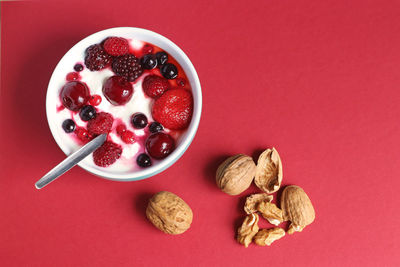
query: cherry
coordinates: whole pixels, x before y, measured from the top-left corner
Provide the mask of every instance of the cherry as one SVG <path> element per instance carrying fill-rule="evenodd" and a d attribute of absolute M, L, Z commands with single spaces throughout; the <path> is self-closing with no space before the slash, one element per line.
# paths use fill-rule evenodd
<path fill-rule="evenodd" d="M 121 137 L 122 141 L 128 144 L 133 144 L 135 141 L 135 136 L 133 132 L 126 130 L 126 131 L 122 133 Z"/>
<path fill-rule="evenodd" d="M 173 138 L 169 135 L 165 133 L 159 132 L 158 133 L 154 133 L 149 136 L 146 141 L 146 148 L 149 154 L 154 158 L 158 159 L 162 159 L 166 157 L 170 154 L 172 153 L 175 148 L 175 142 Z"/>
<path fill-rule="evenodd" d="M 114 105 L 121 105 L 125 104 L 131 99 L 133 92 L 133 88 L 132 84 L 127 81 L 125 77 L 119 76 L 113 76 L 109 78 L 108 78 L 104 84 L 103 87 L 103 91 L 102 89 L 104 95 L 109 102 Z"/>
<path fill-rule="evenodd" d="M 85 83 L 84 83 L 77 81 L 70 81 L 65 84 L 61 90 L 60 95 L 61 100 L 64 106 L 68 109 L 73 111 L 77 111 L 85 105 L 88 101 L 90 97 L 89 90 Z"/>
<path fill-rule="evenodd" d="M 93 106 L 97 106 L 101 103 L 102 99 L 100 95 L 92 95 L 89 100 L 89 103 Z"/>

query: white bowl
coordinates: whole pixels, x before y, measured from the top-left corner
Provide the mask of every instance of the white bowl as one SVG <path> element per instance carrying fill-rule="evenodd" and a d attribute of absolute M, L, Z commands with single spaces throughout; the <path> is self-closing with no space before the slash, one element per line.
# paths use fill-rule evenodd
<path fill-rule="evenodd" d="M 169 156 L 162 160 L 154 163 L 151 167 L 130 171 L 117 172 L 111 169 L 99 167 L 94 164 L 91 155 L 87 157 L 77 165 L 98 176 L 112 180 L 121 181 L 131 181 L 143 179 L 153 176 L 165 170 L 177 161 L 183 154 L 189 146 L 195 136 L 200 120 L 202 105 L 202 99 L 201 88 L 198 76 L 194 67 L 189 59 L 183 51 L 170 40 L 154 32 L 144 29 L 129 27 L 120 27 L 105 30 L 92 34 L 79 42 L 68 51 L 60 61 L 56 67 L 49 82 L 46 99 L 46 110 L 49 126 L 53 136 L 58 145 L 67 156 L 76 150 L 77 146 L 68 135 L 65 134 L 61 126 L 60 119 L 55 111 L 60 90 L 65 81 L 66 74 L 72 71 L 72 68 L 77 61 L 77 59 L 81 59 L 84 52 L 87 47 L 94 44 L 99 43 L 109 36 L 116 36 L 144 41 L 156 45 L 172 56 L 180 64 L 186 75 L 191 86 L 194 102 L 193 115 L 189 126 L 178 140 L 174 151 Z"/>

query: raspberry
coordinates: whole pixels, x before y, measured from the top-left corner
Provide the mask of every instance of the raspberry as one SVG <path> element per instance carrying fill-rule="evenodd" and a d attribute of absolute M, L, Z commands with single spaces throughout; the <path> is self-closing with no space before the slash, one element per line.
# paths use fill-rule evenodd
<path fill-rule="evenodd" d="M 190 122 L 193 110 L 193 99 L 190 91 L 183 89 L 172 89 L 167 91 L 159 98 L 154 102 L 152 109 L 152 115 L 155 120 L 160 123 L 165 127 L 174 130 L 178 130 L 187 128 Z"/>
<path fill-rule="evenodd" d="M 146 95 L 152 98 L 157 98 L 161 96 L 164 92 L 170 89 L 170 85 L 168 80 L 163 77 L 156 75 L 149 75 L 144 78 L 142 85 L 143 90 Z"/>
<path fill-rule="evenodd" d="M 113 122 L 113 118 L 111 114 L 105 112 L 101 112 L 97 114 L 95 118 L 89 121 L 87 125 L 88 132 L 92 135 L 99 135 L 101 134 L 110 132 Z"/>
<path fill-rule="evenodd" d="M 122 147 L 110 141 L 106 141 L 105 143 L 93 152 L 93 156 L 94 162 L 97 165 L 101 167 L 106 167 L 114 163 L 121 156 L 122 152 Z"/>
<path fill-rule="evenodd" d="M 112 69 L 114 73 L 120 76 L 124 76 L 129 82 L 132 82 L 136 80 L 143 72 L 143 71 L 142 67 L 138 58 L 131 54 L 126 55 L 120 56 L 115 58 L 112 64 Z"/>
<path fill-rule="evenodd" d="M 105 51 L 109 54 L 113 56 L 119 56 L 127 54 L 129 51 L 129 45 L 127 40 L 123 38 L 119 37 L 110 37 L 106 39 L 103 46 Z"/>
<path fill-rule="evenodd" d="M 93 71 L 97 71 L 102 69 L 108 66 L 111 62 L 112 57 L 106 53 L 106 52 L 102 47 L 102 46 L 98 44 L 94 44 L 96 45 L 89 46 L 86 51 L 85 62 L 86 67 L 90 70 Z"/>

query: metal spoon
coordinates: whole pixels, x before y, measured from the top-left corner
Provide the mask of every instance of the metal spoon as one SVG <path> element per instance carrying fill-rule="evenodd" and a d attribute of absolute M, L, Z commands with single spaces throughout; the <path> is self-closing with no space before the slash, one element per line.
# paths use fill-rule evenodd
<path fill-rule="evenodd" d="M 90 154 L 104 143 L 107 137 L 107 134 L 102 134 L 91 141 L 69 156 L 55 167 L 39 180 L 35 183 L 35 187 L 39 190 L 60 176 L 73 167 L 87 156 Z"/>

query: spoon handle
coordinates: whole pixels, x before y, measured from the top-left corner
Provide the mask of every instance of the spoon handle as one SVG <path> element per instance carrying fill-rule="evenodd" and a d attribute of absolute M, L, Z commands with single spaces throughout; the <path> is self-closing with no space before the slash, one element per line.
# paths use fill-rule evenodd
<path fill-rule="evenodd" d="M 107 134 L 102 134 L 91 141 L 72 154 L 70 155 L 55 167 L 39 180 L 35 183 L 35 187 L 39 190 L 63 174 L 74 166 L 95 150 L 103 144 L 107 138 Z"/>

